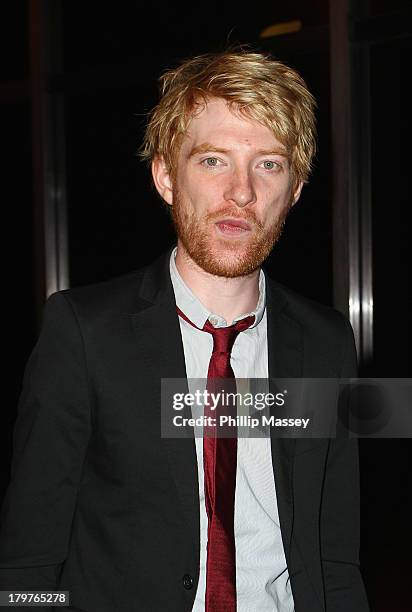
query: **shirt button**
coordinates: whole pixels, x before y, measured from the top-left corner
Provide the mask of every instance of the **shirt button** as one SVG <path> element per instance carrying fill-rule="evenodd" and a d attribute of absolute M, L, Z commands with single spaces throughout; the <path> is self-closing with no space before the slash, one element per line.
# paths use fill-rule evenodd
<path fill-rule="evenodd" d="M 213 316 L 210 316 L 209 318 L 209 322 L 214 326 L 216 326 L 218 322 L 218 321 L 217 317 Z"/>
<path fill-rule="evenodd" d="M 193 578 L 191 575 L 187 574 L 185 574 L 182 579 L 183 585 L 186 590 L 190 590 L 193 586 Z"/>

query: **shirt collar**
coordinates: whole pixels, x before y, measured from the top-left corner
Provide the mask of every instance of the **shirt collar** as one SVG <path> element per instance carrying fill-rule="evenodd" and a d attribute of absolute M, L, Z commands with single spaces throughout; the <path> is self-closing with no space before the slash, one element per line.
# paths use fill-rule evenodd
<path fill-rule="evenodd" d="M 198 327 L 202 329 L 208 318 L 214 327 L 223 327 L 228 326 L 227 321 L 222 317 L 208 310 L 192 292 L 183 280 L 178 271 L 175 262 L 177 247 L 175 247 L 172 252 L 170 258 L 170 274 L 175 296 L 176 304 L 192 322 Z M 259 298 L 255 310 L 242 314 L 234 319 L 233 323 L 248 316 L 255 315 L 255 320 L 249 329 L 256 327 L 262 319 L 264 313 L 266 301 L 266 290 L 265 275 L 261 268 L 259 279 Z"/>

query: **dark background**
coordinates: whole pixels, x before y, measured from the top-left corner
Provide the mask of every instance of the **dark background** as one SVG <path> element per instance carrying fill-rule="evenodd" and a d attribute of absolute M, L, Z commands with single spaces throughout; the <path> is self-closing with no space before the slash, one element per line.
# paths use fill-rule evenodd
<path fill-rule="evenodd" d="M 342 234 L 353 253 L 369 248 L 373 293 L 373 351 L 360 351 L 361 374 L 385 377 L 411 377 L 410 298 L 410 144 L 412 140 L 408 91 L 411 69 L 411 1 L 332 2 L 347 6 L 349 48 L 367 52 L 367 85 L 357 73 L 352 60 L 350 104 L 353 118 L 363 109 L 361 122 L 352 121 L 349 131 L 351 147 L 335 146 L 341 119 L 334 101 L 334 79 L 344 73 L 346 58 L 335 53 L 337 28 L 331 28 L 331 6 L 327 0 L 237 4 L 210 1 L 201 3 L 124 1 L 118 4 L 93 1 L 8 0 L 0 8 L 0 80 L 3 219 L 5 324 L 14 331 L 7 346 L 7 399 L 3 402 L 1 443 L 2 451 L 0 498 L 8 482 L 12 432 L 25 364 L 38 335 L 42 304 L 48 292 L 44 274 L 49 260 L 43 244 L 50 227 L 44 220 L 44 203 L 57 184 L 67 205 L 67 285 L 76 286 L 120 275 L 150 262 L 175 240 L 169 221 L 152 187 L 148 170 L 136 157 L 148 111 L 157 101 L 157 76 L 186 57 L 240 43 L 271 53 L 301 71 L 318 102 L 319 149 L 312 178 L 288 220 L 285 232 L 267 263 L 273 277 L 305 295 L 349 313 L 349 300 L 342 302 L 335 286 L 346 283 L 347 252 L 337 249 L 336 231 L 341 215 L 335 205 L 340 160 L 349 166 L 347 184 L 354 186 L 359 198 L 356 215 L 369 214 L 370 236 L 353 237 L 343 222 Z M 361 566 L 373 612 L 403 612 L 411 609 L 411 492 L 410 471 L 411 445 L 408 439 L 382 440 L 360 440 L 362 491 L 362 535 Z M 261 33 L 268 26 L 295 20 L 302 22 L 298 32 L 262 38 Z M 50 187 L 46 159 L 58 160 L 58 179 Z M 359 279 L 360 290 L 366 286 L 367 276 L 363 271 Z M 348 189 L 347 208 L 355 197 Z"/>

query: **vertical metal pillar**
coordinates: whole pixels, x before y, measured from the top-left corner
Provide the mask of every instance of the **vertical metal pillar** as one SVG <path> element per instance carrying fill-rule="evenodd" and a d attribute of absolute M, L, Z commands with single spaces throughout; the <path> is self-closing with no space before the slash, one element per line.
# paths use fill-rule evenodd
<path fill-rule="evenodd" d="M 357 249 L 359 285 L 358 289 L 360 308 L 360 357 L 362 365 L 366 366 L 373 359 L 373 281 L 372 232 L 372 192 L 371 159 L 371 108 L 370 99 L 371 95 L 370 72 L 370 44 L 366 41 L 360 41 L 352 38 L 351 45 L 352 89 L 351 96 L 352 118 L 352 146 L 351 150 L 353 179 L 354 187 L 353 200 L 357 215 L 359 245 Z M 356 18 L 367 17 L 367 4 L 366 0 L 359 2 L 352 1 L 357 10 Z"/>
<path fill-rule="evenodd" d="M 36 260 L 37 317 L 39 322 L 44 301 L 53 292 L 68 287 L 69 282 L 66 195 L 64 120 L 64 102 L 62 94 L 57 94 L 49 91 L 48 80 L 51 73 L 61 69 L 61 0 L 29 0 L 29 24 L 31 73 L 30 77 L 32 109 L 33 196 Z"/>
<path fill-rule="evenodd" d="M 364 3 L 353 0 L 330 0 L 330 32 L 332 135 L 333 173 L 333 240 L 334 306 L 349 316 L 354 331 L 360 363 L 365 364 L 371 359 L 373 350 L 373 323 L 371 205 L 370 154 L 369 64 L 368 47 L 351 39 L 351 20 L 360 15 Z"/>

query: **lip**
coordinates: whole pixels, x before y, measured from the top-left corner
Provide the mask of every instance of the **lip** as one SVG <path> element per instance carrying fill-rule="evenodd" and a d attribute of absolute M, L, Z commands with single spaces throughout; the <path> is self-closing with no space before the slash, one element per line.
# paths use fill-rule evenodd
<path fill-rule="evenodd" d="M 240 219 L 232 218 L 225 218 L 215 222 L 219 230 L 225 233 L 240 233 L 243 231 L 251 231 L 251 226 L 245 221 Z"/>

